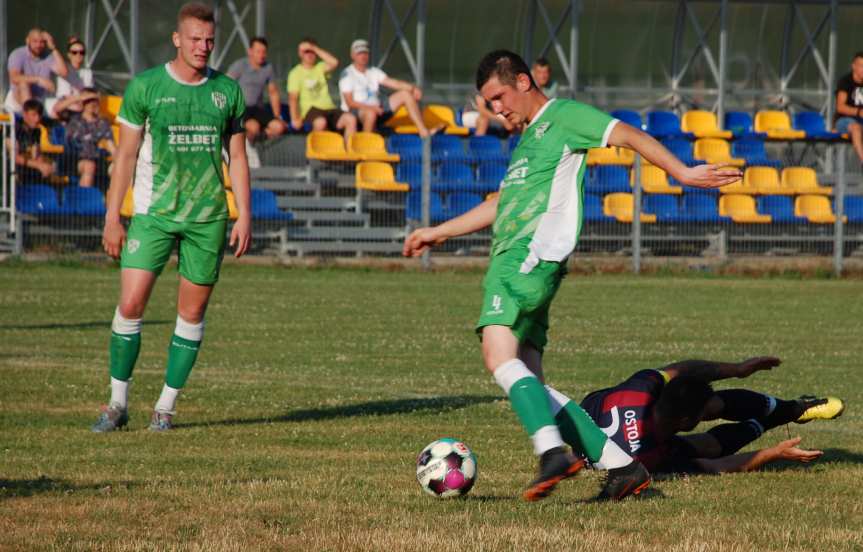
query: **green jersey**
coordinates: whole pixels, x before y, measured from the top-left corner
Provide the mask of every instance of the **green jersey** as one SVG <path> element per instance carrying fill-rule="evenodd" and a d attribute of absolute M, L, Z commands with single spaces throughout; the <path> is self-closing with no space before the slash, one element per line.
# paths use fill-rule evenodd
<path fill-rule="evenodd" d="M 534 260 L 562 261 L 572 252 L 576 245 L 583 221 L 583 181 L 587 149 L 606 146 L 609 134 L 617 120 L 593 107 L 572 100 L 552 99 L 543 106 L 524 131 L 516 148 L 513 152 L 506 176 L 501 185 L 498 209 L 493 231 L 492 255 L 496 255 L 520 243 L 527 243 Z"/>
<path fill-rule="evenodd" d="M 206 78 L 191 84 L 180 81 L 171 71 L 169 63 L 146 71 L 135 77 L 127 87 L 118 117 L 118 122 L 135 129 L 143 129 L 143 139 L 138 155 L 134 181 L 134 205 L 136 214 L 156 215 L 178 222 L 209 222 L 226 219 L 228 214 L 222 171 L 222 153 L 232 135 L 243 131 L 242 118 L 245 108 L 243 93 L 237 82 L 221 73 L 209 68 Z"/>

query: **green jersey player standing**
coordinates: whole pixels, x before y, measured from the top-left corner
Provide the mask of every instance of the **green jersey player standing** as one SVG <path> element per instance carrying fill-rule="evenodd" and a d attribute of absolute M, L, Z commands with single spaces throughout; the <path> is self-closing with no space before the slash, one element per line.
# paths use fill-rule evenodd
<path fill-rule="evenodd" d="M 639 492 L 651 482 L 647 470 L 607 437 L 584 411 L 571 401 L 553 416 L 548 397 L 549 388 L 542 387 L 542 355 L 548 327 L 549 306 L 566 271 L 566 262 L 576 245 L 583 222 L 583 179 L 587 149 L 611 145 L 631 148 L 688 186 L 717 187 L 739 180 L 740 171 L 709 165 L 688 168 L 650 136 L 592 107 L 570 100 L 549 100 L 535 84 L 526 63 L 516 54 L 500 49 L 484 56 L 477 71 L 477 88 L 496 113 L 515 126 L 524 125 L 522 138 L 514 151 L 498 195 L 466 213 L 435 227 L 418 229 L 406 238 L 403 254 L 414 257 L 452 237 L 471 233 L 493 224 L 494 235 L 489 268 L 483 283 L 484 298 L 477 327 L 486 367 L 507 394 L 513 408 L 532 441 L 535 453 L 539 456 L 539 474 L 523 493 L 526 500 L 537 500 L 549 495 L 558 483 L 584 467 L 584 456 L 596 466 L 609 471 L 600 498 L 619 499 Z M 564 441 L 572 447 L 578 457 L 565 450 Z"/>
<path fill-rule="evenodd" d="M 242 120 L 245 107 L 241 88 L 234 80 L 206 66 L 214 45 L 214 18 L 212 9 L 200 3 L 188 3 L 181 8 L 172 41 L 178 52 L 174 60 L 139 74 L 128 85 L 118 118 L 122 128 L 108 197 L 103 243 L 107 255 L 121 260 L 121 296 L 114 315 L 110 345 L 111 400 L 92 429 L 96 432 L 112 431 L 127 425 L 128 386 L 141 344 L 141 320 L 155 281 L 170 257 L 174 244 L 178 244 L 179 280 L 176 327 L 169 345 L 165 382 L 148 427 L 156 432 L 171 429 L 176 400 L 194 365 L 203 336 L 206 307 L 218 277 L 225 243 L 228 214 L 222 169 L 223 149 L 228 151 L 231 178 L 239 216 L 232 229 L 229 242 L 238 258 L 247 251 L 250 241 L 249 173 Z M 121 204 L 134 175 L 134 212 L 127 234 L 120 220 Z"/>

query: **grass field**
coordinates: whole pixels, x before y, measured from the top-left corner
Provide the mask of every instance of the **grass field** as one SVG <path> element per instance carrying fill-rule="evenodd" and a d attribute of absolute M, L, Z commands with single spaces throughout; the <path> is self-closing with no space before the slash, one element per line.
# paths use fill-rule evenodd
<path fill-rule="evenodd" d="M 478 312 L 480 272 L 436 273 L 226 266 L 209 314 L 204 348 L 179 406 L 176 432 L 152 435 L 145 426 L 161 385 L 166 348 L 174 323 L 175 270 L 168 270 L 157 287 L 145 319 L 143 347 L 131 393 L 131 431 L 94 436 L 88 429 L 108 396 L 106 348 L 119 278 L 113 267 L 6 264 L 0 272 L 0 549 L 383 550 L 648 550 L 863 550 L 863 418 L 858 407 L 863 401 L 863 281 L 679 277 L 573 276 L 565 282 L 555 303 L 546 366 L 549 383 L 575 397 L 616 382 L 638 369 L 685 358 L 739 359 L 751 355 L 774 354 L 786 360 L 780 368 L 751 377 L 744 385 L 784 397 L 832 393 L 846 398 L 850 408 L 840 420 L 790 427 L 790 434 L 803 436 L 803 446 L 826 450 L 825 458 L 810 467 L 779 465 L 759 473 L 658 480 L 643 498 L 616 504 L 588 503 L 599 487 L 599 474 L 587 473 L 563 485 L 552 498 L 532 505 L 518 498 L 535 467 L 529 444 L 497 386 L 483 370 L 472 325 Z M 478 456 L 479 483 L 465 500 L 439 501 L 423 495 L 414 478 L 414 457 L 430 440 L 451 435 L 465 440 Z M 770 445 L 788 436 L 780 427 L 759 442 Z"/>

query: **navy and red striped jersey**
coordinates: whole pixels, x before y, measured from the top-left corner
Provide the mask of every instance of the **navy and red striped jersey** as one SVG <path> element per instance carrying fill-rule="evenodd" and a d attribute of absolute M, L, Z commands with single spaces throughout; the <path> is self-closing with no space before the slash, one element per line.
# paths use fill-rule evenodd
<path fill-rule="evenodd" d="M 581 405 L 603 431 L 626 452 L 643 463 L 651 471 L 657 470 L 672 454 L 672 442 L 656 442 L 652 411 L 666 383 L 666 375 L 662 371 L 647 369 L 635 373 L 628 379 L 616 386 L 593 392 L 586 396 Z"/>

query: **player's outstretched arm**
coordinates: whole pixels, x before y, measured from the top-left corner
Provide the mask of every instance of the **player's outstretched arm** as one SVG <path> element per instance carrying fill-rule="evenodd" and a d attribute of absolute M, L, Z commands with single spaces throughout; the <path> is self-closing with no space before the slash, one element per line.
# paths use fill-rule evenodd
<path fill-rule="evenodd" d="M 703 360 L 688 360 L 675 363 L 666 366 L 662 369 L 670 379 L 683 375 L 694 377 L 710 382 L 717 380 L 732 378 L 745 378 L 760 370 L 769 370 L 781 364 L 781 359 L 774 357 L 765 356 L 750 358 L 738 363 L 732 363 Z"/>
<path fill-rule="evenodd" d="M 754 471 L 767 464 L 780 460 L 792 461 L 802 463 L 808 463 L 818 459 L 823 455 L 823 451 L 802 449 L 797 446 L 801 441 L 800 436 L 795 438 L 783 441 L 774 446 L 752 452 L 736 454 L 715 459 L 696 459 L 695 462 L 707 473 L 722 473 Z"/>
<path fill-rule="evenodd" d="M 487 227 L 493 223 L 496 215 L 499 196 L 495 195 L 478 206 L 463 214 L 447 221 L 437 226 L 420 228 L 412 232 L 405 240 L 403 248 L 403 255 L 407 257 L 416 257 L 421 255 L 428 249 L 445 241 L 450 238 L 472 233 Z"/>
<path fill-rule="evenodd" d="M 119 144 L 114 155 L 114 165 L 106 202 L 106 212 L 102 243 L 105 251 L 111 258 L 118 259 L 126 237 L 126 232 L 120 220 L 120 213 L 124 198 L 131 183 L 142 135 L 142 129 L 135 129 L 124 124 L 120 124 Z"/>
<path fill-rule="evenodd" d="M 658 141 L 646 133 L 622 122 L 618 122 L 613 128 L 608 140 L 609 145 L 625 147 L 636 151 L 643 157 L 666 172 L 680 182 L 686 185 L 701 188 L 714 188 L 723 186 L 739 181 L 742 175 L 739 169 L 714 165 L 701 165 L 694 167 L 688 167 L 684 164 Z"/>
<path fill-rule="evenodd" d="M 251 240 L 250 182 L 248 162 L 246 155 L 245 135 L 242 131 L 231 135 L 229 146 L 230 157 L 229 172 L 238 212 L 238 219 L 234 222 L 229 241 L 229 246 L 234 247 L 235 257 L 241 257 L 248 250 Z"/>

